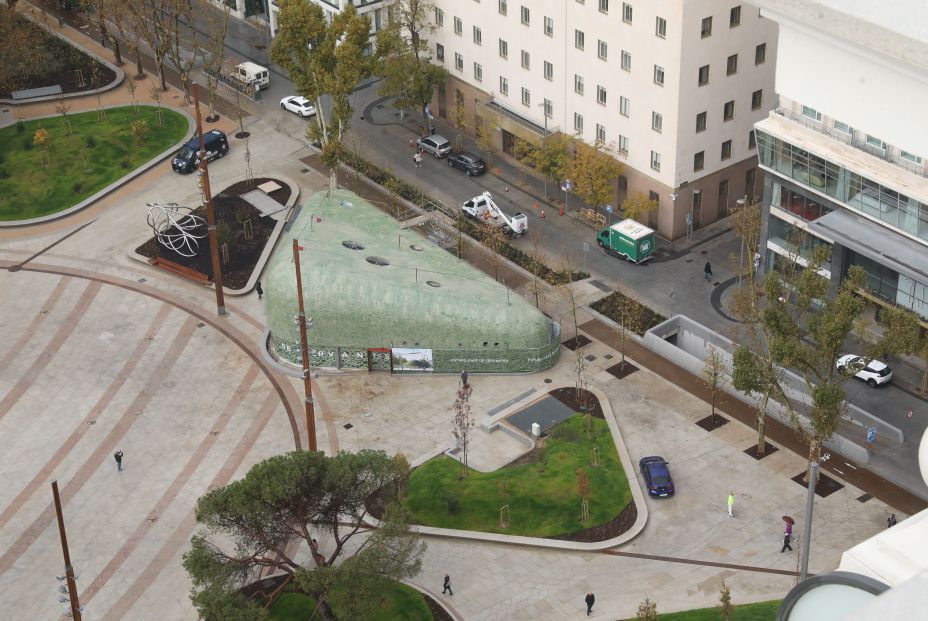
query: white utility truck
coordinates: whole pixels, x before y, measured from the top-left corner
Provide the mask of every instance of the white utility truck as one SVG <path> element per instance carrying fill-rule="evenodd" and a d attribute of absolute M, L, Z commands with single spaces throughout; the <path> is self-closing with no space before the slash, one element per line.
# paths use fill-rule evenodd
<path fill-rule="evenodd" d="M 263 90 L 269 88 L 270 81 L 268 69 L 253 62 L 244 62 L 235 66 L 230 74 L 232 78 L 246 85 L 253 86 L 256 91 Z"/>
<path fill-rule="evenodd" d="M 527 216 L 520 212 L 509 217 L 497 206 L 489 192 L 485 192 L 463 203 L 462 209 L 465 215 L 482 222 L 500 227 L 510 236 L 522 236 L 527 230 Z"/>

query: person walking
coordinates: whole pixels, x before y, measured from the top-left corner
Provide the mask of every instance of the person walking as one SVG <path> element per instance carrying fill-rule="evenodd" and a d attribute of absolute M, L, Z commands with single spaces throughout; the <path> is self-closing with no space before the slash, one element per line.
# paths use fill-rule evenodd
<path fill-rule="evenodd" d="M 704 272 L 705 278 L 706 280 L 711 282 L 711 277 L 713 276 L 711 264 L 708 260 L 705 264 L 704 268 Z"/>
<path fill-rule="evenodd" d="M 469 386 L 468 385 L 468 374 L 467 370 L 462 370 L 461 377 L 462 386 L 465 387 Z"/>
<path fill-rule="evenodd" d="M 422 164 L 422 157 L 420 151 L 419 152 L 418 150 L 414 153 L 413 158 L 415 165 L 417 168 L 421 168 Z"/>
<path fill-rule="evenodd" d="M 260 279 L 256 283 L 255 290 L 259 297 L 260 301 L 263 297 L 263 290 Z"/>
<path fill-rule="evenodd" d="M 791 543 L 792 529 L 792 523 L 787 522 L 785 528 L 783 545 L 781 549 L 781 554 L 787 550 L 792 551 Z"/>
<path fill-rule="evenodd" d="M 727 498 L 727 503 L 728 515 L 733 518 L 733 507 L 735 499 L 734 492 L 730 491 Z"/>
<path fill-rule="evenodd" d="M 592 592 L 588 592 L 585 597 L 585 602 L 587 606 L 587 616 L 591 615 L 593 605 L 595 601 L 595 597 Z"/>
<path fill-rule="evenodd" d="M 121 472 L 122 470 L 122 466 L 123 452 L 121 450 L 114 452 L 114 458 L 116 462 L 118 471 Z"/>
<path fill-rule="evenodd" d="M 887 528 L 891 528 L 897 524 L 897 519 L 894 513 L 892 513 L 887 520 Z"/>
<path fill-rule="evenodd" d="M 449 595 L 454 596 L 450 585 L 450 576 L 446 573 L 444 576 L 443 590 L 442 593 L 444 595 L 446 591 Z"/>

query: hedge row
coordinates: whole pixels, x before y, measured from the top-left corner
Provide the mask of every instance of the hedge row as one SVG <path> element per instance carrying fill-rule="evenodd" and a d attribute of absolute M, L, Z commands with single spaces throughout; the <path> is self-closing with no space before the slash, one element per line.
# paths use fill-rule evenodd
<path fill-rule="evenodd" d="M 570 282 L 581 280 L 590 277 L 588 273 L 580 271 L 569 272 L 562 270 L 558 271 L 554 270 L 523 251 L 507 243 L 503 243 L 498 252 L 507 259 L 552 285 L 557 286 Z M 492 248 L 495 244 L 492 238 L 492 230 L 489 226 L 475 223 L 465 218 L 459 218 L 456 225 L 460 230 L 481 243 Z"/>
<path fill-rule="evenodd" d="M 401 197 L 425 209 L 432 199 L 417 187 L 370 162 L 356 153 L 345 150 L 343 162 L 383 187 L 393 186 Z M 554 270 L 522 251 L 505 242 L 499 250 L 501 255 L 552 285 L 558 285 L 587 278 L 590 274 L 580 271 L 569 272 Z M 485 245 L 491 245 L 489 229 L 478 225 L 460 217 L 457 226 L 463 232 Z"/>
<path fill-rule="evenodd" d="M 627 329 L 641 336 L 648 330 L 666 320 L 664 316 L 643 305 L 636 300 L 628 297 L 617 291 L 589 305 L 595 310 L 620 324 L 624 324 Z"/>

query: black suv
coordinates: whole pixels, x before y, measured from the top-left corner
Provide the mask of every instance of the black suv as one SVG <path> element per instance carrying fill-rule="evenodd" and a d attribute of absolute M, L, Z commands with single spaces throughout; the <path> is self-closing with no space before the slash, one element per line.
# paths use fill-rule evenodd
<path fill-rule="evenodd" d="M 468 176 L 474 176 L 483 174 L 486 170 L 486 165 L 483 159 L 475 154 L 466 151 L 462 151 L 449 156 L 447 160 L 450 167 L 463 169 Z"/>
<path fill-rule="evenodd" d="M 179 173 L 189 173 L 195 170 L 199 162 L 198 154 L 200 147 L 199 136 L 194 136 L 183 145 L 172 160 L 172 169 Z M 204 144 L 208 163 L 224 156 L 229 152 L 229 145 L 226 135 L 218 130 L 212 130 L 204 134 Z"/>

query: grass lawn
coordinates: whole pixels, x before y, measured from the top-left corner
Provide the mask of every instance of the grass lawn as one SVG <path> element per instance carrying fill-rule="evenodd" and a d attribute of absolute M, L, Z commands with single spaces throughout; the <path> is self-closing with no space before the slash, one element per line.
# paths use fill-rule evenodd
<path fill-rule="evenodd" d="M 48 215 L 71 207 L 122 177 L 187 136 L 189 124 L 184 116 L 171 110 L 163 109 L 164 126 L 158 126 L 156 108 L 140 105 L 138 115 L 129 107 L 106 110 L 106 120 L 98 120 L 96 111 L 67 115 L 72 131 L 69 136 L 60 117 L 29 121 L 0 129 L 0 220 L 23 220 Z M 48 167 L 42 165 L 43 148 L 32 145 L 35 130 L 43 128 L 49 132 Z M 139 148 L 129 126 L 137 119 L 147 120 L 149 130 Z"/>
<path fill-rule="evenodd" d="M 421 593 L 404 584 L 394 583 L 382 607 L 364 621 L 432 621 L 433 616 L 429 607 Z M 306 595 L 295 593 L 284 593 L 270 610 L 269 620 L 274 621 L 307 621 L 311 612 L 315 609 L 316 603 L 315 599 Z M 340 602 L 351 594 L 344 589 L 337 589 L 331 595 L 331 604 L 334 612 L 338 615 Z"/>
<path fill-rule="evenodd" d="M 772 601 L 736 606 L 733 617 L 734 621 L 775 621 L 781 600 Z M 719 621 L 720 617 L 717 607 L 700 609 L 659 615 L 660 621 Z"/>
<path fill-rule="evenodd" d="M 411 474 L 403 504 L 410 511 L 412 519 L 419 524 L 438 527 L 541 537 L 567 534 L 612 521 L 632 499 L 628 481 L 620 462 L 606 420 L 592 418 L 594 430 L 592 439 L 583 430 L 584 416 L 576 415 L 550 430 L 543 458 L 544 469 L 539 468 L 539 462 L 511 465 L 491 473 L 481 473 L 471 469 L 467 477 L 460 479 L 460 463 L 445 456 L 435 458 L 415 469 Z M 578 488 L 577 469 L 582 467 L 586 473 L 590 488 L 589 521 L 580 522 L 581 498 Z M 499 529 L 500 507 L 509 504 L 511 519 L 509 529 Z M 599 468 L 590 467 L 592 446 L 599 447 Z M 449 513 L 449 496 L 457 499 L 457 513 Z"/>

